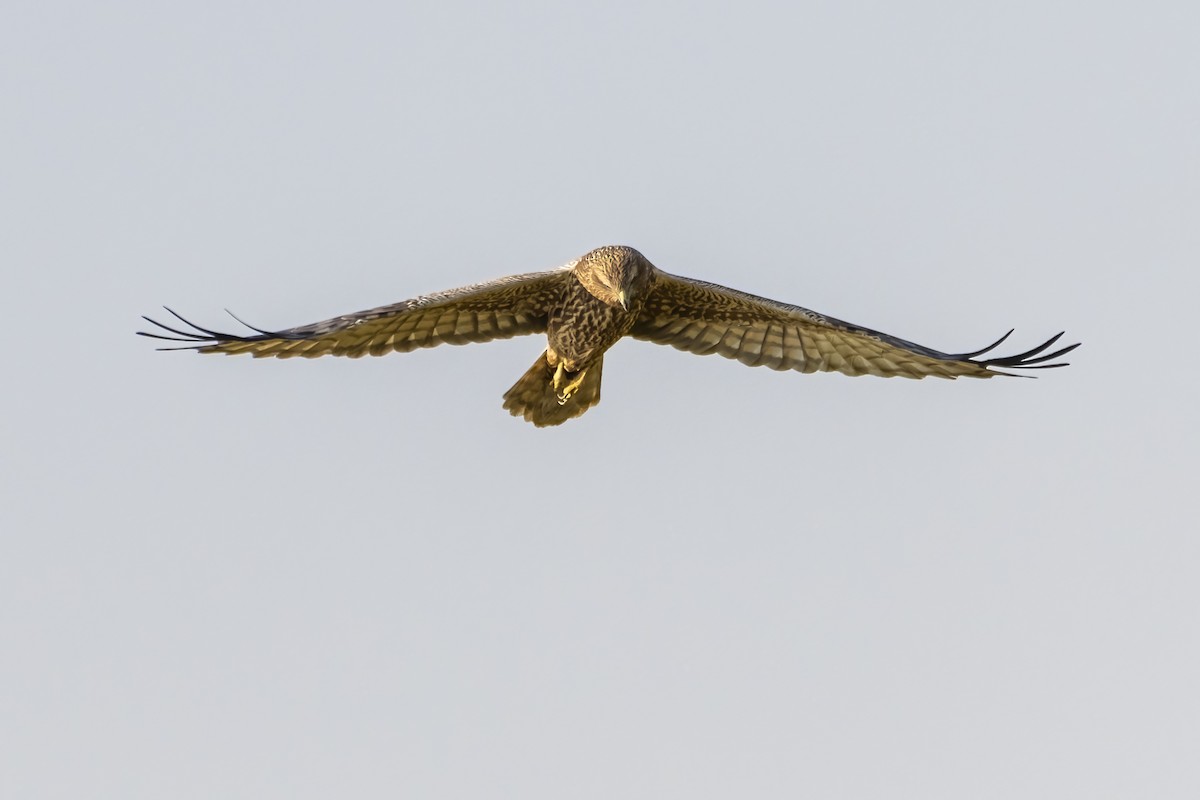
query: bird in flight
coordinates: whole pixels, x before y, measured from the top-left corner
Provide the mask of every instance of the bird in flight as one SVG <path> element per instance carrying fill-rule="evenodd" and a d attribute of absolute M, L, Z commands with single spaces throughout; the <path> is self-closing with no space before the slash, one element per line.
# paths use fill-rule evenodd
<path fill-rule="evenodd" d="M 805 309 L 714 284 L 662 272 L 631 247 L 606 245 L 554 270 L 510 276 L 280 331 L 266 331 L 243 322 L 254 334 L 227 334 L 203 328 L 166 309 L 191 331 L 142 317 L 165 333 L 138 331 L 139 335 L 188 344 L 160 349 L 193 349 L 202 353 L 251 354 L 255 357 L 375 356 L 446 344 L 457 345 L 545 333 L 548 348 L 504 396 L 504 408 L 539 427 L 561 425 L 599 403 L 604 354 L 625 335 L 701 355 L 716 353 L 748 365 L 803 372 L 836 371 L 850 376 L 980 378 L 1011 374 L 996 368 L 1026 370 L 1067 366 L 1056 361 L 1080 345 L 1073 344 L 1048 352 L 1063 334 L 1018 355 L 986 357 L 1012 333 L 975 352 L 950 354 Z"/>

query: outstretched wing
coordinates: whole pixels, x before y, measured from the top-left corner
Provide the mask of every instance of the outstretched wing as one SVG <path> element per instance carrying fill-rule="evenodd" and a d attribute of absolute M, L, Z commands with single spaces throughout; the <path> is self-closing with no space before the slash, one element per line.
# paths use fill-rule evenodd
<path fill-rule="evenodd" d="M 572 264 L 550 271 L 517 275 L 415 298 L 410 300 L 281 331 L 267 331 L 242 323 L 258 333 L 254 335 L 238 335 L 213 331 L 191 323 L 168 308 L 168 312 L 194 330 L 178 329 L 143 316 L 145 320 L 172 335 L 139 331 L 140 335 L 163 340 L 187 342 L 188 346 L 162 349 L 193 349 L 203 353 L 252 354 L 256 357 L 315 357 L 326 355 L 357 357 L 413 350 L 443 344 L 464 344 L 545 332 L 549 309 L 571 275 Z"/>
<path fill-rule="evenodd" d="M 698 354 L 718 354 L 749 365 L 804 372 L 835 371 L 854 376 L 861 375 L 955 378 L 959 376 L 988 377 L 1002 373 L 991 368 L 1038 369 L 1067 366 L 1063 363 L 1048 363 L 1077 348 L 1077 343 L 1040 356 L 1060 339 L 1061 333 L 1037 347 L 1018 355 L 977 359 L 997 347 L 1012 331 L 990 346 L 972 353 L 949 354 L 808 310 L 713 284 L 660 272 L 630 336 Z"/>

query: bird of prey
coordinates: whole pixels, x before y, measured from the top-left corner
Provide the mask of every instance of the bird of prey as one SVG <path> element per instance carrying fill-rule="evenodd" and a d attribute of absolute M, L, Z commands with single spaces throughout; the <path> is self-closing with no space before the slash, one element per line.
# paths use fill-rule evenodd
<path fill-rule="evenodd" d="M 1063 334 L 1018 355 L 982 358 L 1003 342 L 1011 331 L 989 346 L 969 353 L 949 354 L 799 307 L 659 270 L 637 251 L 624 245 L 597 248 L 557 269 L 506 277 L 279 331 L 267 331 L 244 323 L 252 335 L 227 334 L 203 328 L 166 309 L 191 330 L 183 330 L 143 317 L 168 334 L 138 331 L 144 336 L 189 344 L 161 349 L 193 349 L 202 353 L 251 354 L 256 357 L 376 356 L 445 344 L 461 344 L 545 333 L 549 346 L 504 397 L 504 408 L 539 427 L 558 425 L 582 414 L 599 402 L 604 353 L 625 335 L 701 355 L 715 353 L 748 365 L 803 372 L 836 371 L 850 376 L 980 378 L 1011 374 L 995 368 L 1028 370 L 1067 366 L 1055 361 L 1080 345 L 1074 344 L 1046 353 Z"/>

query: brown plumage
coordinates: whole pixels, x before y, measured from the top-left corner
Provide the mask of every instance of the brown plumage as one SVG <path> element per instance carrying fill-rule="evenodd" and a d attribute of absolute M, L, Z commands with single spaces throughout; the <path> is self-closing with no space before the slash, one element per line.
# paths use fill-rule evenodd
<path fill-rule="evenodd" d="M 1075 344 L 1041 355 L 1059 340 L 1061 333 L 1034 349 L 1012 356 L 980 359 L 1009 336 L 973 353 L 949 354 L 787 304 L 659 271 L 632 247 L 601 247 L 556 270 L 511 276 L 281 331 L 254 329 L 255 335 L 225 334 L 199 327 L 166 309 L 195 331 L 181 330 L 144 318 L 174 336 L 138 331 L 142 336 L 191 343 L 185 348 L 205 353 L 249 353 L 257 357 L 377 356 L 443 344 L 463 344 L 545 332 L 548 349 L 504 396 L 504 408 L 540 427 L 559 424 L 580 415 L 599 402 L 604 352 L 626 335 L 698 354 L 716 353 L 749 365 L 804 372 L 836 371 L 851 375 L 955 378 L 961 376 L 985 378 L 1007 374 L 993 368 L 1040 369 L 1067 365 L 1051 362 L 1076 348 Z"/>

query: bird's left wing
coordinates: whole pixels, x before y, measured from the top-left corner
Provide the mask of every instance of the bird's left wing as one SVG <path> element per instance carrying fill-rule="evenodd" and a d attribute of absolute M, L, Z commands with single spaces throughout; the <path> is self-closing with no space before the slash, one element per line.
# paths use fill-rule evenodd
<path fill-rule="evenodd" d="M 1011 356 L 978 359 L 998 346 L 1009 335 L 974 353 L 950 354 L 794 306 L 709 283 L 659 272 L 642 312 L 630 335 L 639 339 L 672 346 L 696 354 L 718 354 L 748 365 L 803 372 L 836 371 L 849 375 L 901 376 L 910 378 L 971 376 L 984 378 L 1003 373 L 991 368 L 1036 369 L 1066 366 L 1052 361 L 1079 346 L 1074 344 L 1041 356 L 1061 337 L 1061 333 L 1036 348 Z"/>
<path fill-rule="evenodd" d="M 428 295 L 385 306 L 281 331 L 268 331 L 246 325 L 257 333 L 253 335 L 228 334 L 202 328 L 166 310 L 194 330 L 178 329 L 144 316 L 145 320 L 172 335 L 139 331 L 141 336 L 189 343 L 184 347 L 162 349 L 193 349 L 203 353 L 252 354 L 256 357 L 316 357 L 326 355 L 356 357 L 406 351 L 443 344 L 464 344 L 545 332 L 549 310 L 571 276 L 572 263 L 555 270 L 517 275 Z"/>

